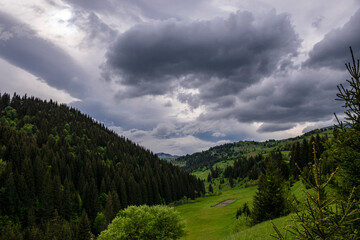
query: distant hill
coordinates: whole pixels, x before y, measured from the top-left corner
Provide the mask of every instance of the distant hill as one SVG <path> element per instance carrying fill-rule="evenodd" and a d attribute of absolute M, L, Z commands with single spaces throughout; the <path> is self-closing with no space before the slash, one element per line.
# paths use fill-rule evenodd
<path fill-rule="evenodd" d="M 199 170 L 203 168 L 209 168 L 215 164 L 220 162 L 233 161 L 240 158 L 240 157 L 261 154 L 265 156 L 274 150 L 278 150 L 284 153 L 289 153 L 293 145 L 293 144 L 303 139 L 310 139 L 311 136 L 316 136 L 318 133 L 321 137 L 326 134 L 330 137 L 332 136 L 332 127 L 326 127 L 328 128 L 316 129 L 306 133 L 301 136 L 296 137 L 282 140 L 268 140 L 264 142 L 248 141 L 241 141 L 233 143 L 229 143 L 218 146 L 213 147 L 205 151 L 199 152 L 189 155 L 179 157 L 171 161 L 174 165 L 178 165 L 183 169 L 189 172 L 193 172 Z"/>
<path fill-rule="evenodd" d="M 171 161 L 181 156 L 173 155 L 169 154 L 161 152 L 162 153 L 156 153 L 156 154 L 160 159 L 168 161 Z"/>
<path fill-rule="evenodd" d="M 0 100 L 0 239 L 9 239 L 7 233 L 14 239 L 48 239 L 82 239 L 78 234 L 85 231 L 86 235 L 90 229 L 95 235 L 100 232 L 116 215 L 119 210 L 130 205 L 153 204 L 166 204 L 184 197 L 194 198 L 205 193 L 204 183 L 192 175 L 165 161 L 160 160 L 155 154 L 118 135 L 90 117 L 73 108 L 51 101 L 43 101 L 38 98 L 14 95 L 2 94 Z"/>

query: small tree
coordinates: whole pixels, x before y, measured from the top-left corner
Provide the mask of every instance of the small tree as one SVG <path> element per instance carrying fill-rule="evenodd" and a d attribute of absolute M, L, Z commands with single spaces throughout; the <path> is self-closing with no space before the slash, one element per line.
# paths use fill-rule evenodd
<path fill-rule="evenodd" d="M 247 202 L 246 202 L 242 205 L 244 206 L 239 207 L 237 210 L 236 214 L 236 218 L 238 218 L 242 215 L 250 216 L 251 214 L 251 212 Z"/>
<path fill-rule="evenodd" d="M 162 239 L 166 240 L 177 239 L 185 235 L 184 229 L 184 225 L 181 220 L 179 213 L 172 208 L 165 206 L 154 206 L 150 207 L 145 205 L 140 206 L 131 206 L 119 212 L 117 216 L 108 227 L 108 229 L 101 232 L 98 238 L 100 240 L 114 240 L 137 239 L 147 240 Z"/>

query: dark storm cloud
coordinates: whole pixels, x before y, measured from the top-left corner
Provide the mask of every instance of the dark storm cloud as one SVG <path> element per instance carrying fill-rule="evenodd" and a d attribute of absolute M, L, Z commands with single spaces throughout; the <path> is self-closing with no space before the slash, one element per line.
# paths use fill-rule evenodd
<path fill-rule="evenodd" d="M 282 130 L 288 129 L 292 123 L 319 121 L 324 120 L 330 120 L 333 116 L 333 112 L 341 112 L 341 103 L 335 101 L 337 89 L 336 85 L 345 81 L 346 75 L 342 71 L 332 70 L 321 72 L 310 69 L 307 69 L 291 74 L 291 73 L 280 76 L 276 75 L 259 84 L 250 87 L 239 94 L 239 103 L 232 108 L 212 112 L 210 111 L 205 113 L 200 116 L 200 120 L 213 120 L 234 118 L 241 122 L 262 122 L 267 123 L 258 130 L 261 132 L 275 130 L 278 125 L 280 128 L 283 123 L 285 127 Z"/>
<path fill-rule="evenodd" d="M 0 12 L 0 57 L 12 64 L 29 72 L 44 81 L 49 85 L 58 89 L 65 90 L 76 97 L 81 97 L 85 91 L 84 85 L 82 82 L 88 77 L 81 69 L 74 60 L 61 49 L 50 42 L 37 36 L 37 33 L 25 24 L 18 21 L 12 17 L 4 13 Z"/>
<path fill-rule="evenodd" d="M 283 14 L 277 15 L 274 11 L 260 17 L 254 17 L 250 12 L 239 12 L 232 14 L 226 19 L 219 18 L 209 21 L 182 22 L 173 20 L 137 25 L 121 35 L 109 49 L 106 56 L 107 60 L 105 67 L 107 73 L 120 79 L 121 84 L 128 86 L 132 93 L 127 92 L 125 97 L 137 97 L 143 95 L 161 95 L 170 92 L 179 85 L 185 88 L 199 88 L 199 96 L 203 105 L 208 101 L 214 101 L 224 96 L 237 94 L 246 87 L 257 82 L 262 78 L 270 75 L 276 70 L 278 65 L 295 55 L 300 44 L 299 39 L 291 25 L 287 15 Z"/>
<path fill-rule="evenodd" d="M 239 104 L 232 108 L 220 111 L 206 112 L 200 116 L 200 120 L 212 120 L 225 118 L 234 118 L 241 122 L 265 122 L 257 131 L 261 133 L 278 131 L 292 128 L 294 122 L 298 123 L 324 121 L 331 120 L 334 112 L 340 113 L 344 111 L 341 107 L 341 103 L 335 101 L 337 90 L 337 85 L 341 83 L 345 83 L 345 79 L 349 77 L 346 71 L 344 64 L 351 61 L 348 47 L 353 46 L 354 51 L 359 52 L 360 48 L 359 21 L 360 23 L 360 10 L 358 10 L 342 28 L 332 31 L 326 35 L 323 40 L 316 44 L 310 53 L 310 57 L 303 65 L 301 69 L 275 74 L 256 85 L 250 86 L 239 94 Z"/>
<path fill-rule="evenodd" d="M 296 126 L 297 125 L 292 123 L 280 124 L 264 123 L 257 129 L 257 132 L 262 133 L 272 132 L 281 131 L 287 130 L 292 128 Z"/>
<path fill-rule="evenodd" d="M 310 57 L 304 64 L 304 66 L 313 67 L 311 68 L 327 67 L 339 69 L 344 70 L 344 63 L 349 61 L 349 46 L 353 47 L 354 51 L 359 52 L 360 50 L 360 10 L 358 10 L 343 27 L 332 31 L 325 35 L 324 39 L 315 45 L 309 55 Z"/>

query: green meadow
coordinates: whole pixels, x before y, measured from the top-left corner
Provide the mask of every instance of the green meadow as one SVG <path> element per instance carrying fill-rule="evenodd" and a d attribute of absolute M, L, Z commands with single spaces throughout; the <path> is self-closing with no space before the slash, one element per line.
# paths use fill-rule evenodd
<path fill-rule="evenodd" d="M 235 234 L 231 235 L 231 228 L 235 220 L 236 210 L 246 202 L 248 202 L 251 206 L 257 187 L 253 186 L 245 188 L 238 185 L 233 188 L 226 186 L 221 190 L 221 194 L 216 196 L 210 196 L 198 199 L 198 202 L 180 205 L 174 208 L 179 211 L 186 224 L 185 228 L 187 235 L 181 239 L 186 240 L 199 240 L 204 239 L 209 240 L 222 239 L 226 240 L 241 239 L 274 239 L 269 235 L 275 233 L 273 229 L 270 221 L 264 222 L 243 230 Z M 291 194 L 294 194 L 300 202 L 304 199 L 304 195 L 301 190 L 303 186 L 300 182 L 296 182 L 291 189 Z M 280 228 L 284 227 L 289 224 L 291 217 L 286 215 L 285 217 L 274 219 L 273 222 Z M 236 201 L 226 206 L 218 207 L 214 205 L 228 199 L 236 199 Z"/>

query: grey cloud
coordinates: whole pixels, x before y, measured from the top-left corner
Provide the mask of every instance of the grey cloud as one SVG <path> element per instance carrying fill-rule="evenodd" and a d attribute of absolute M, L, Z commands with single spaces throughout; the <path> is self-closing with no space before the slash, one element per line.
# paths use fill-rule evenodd
<path fill-rule="evenodd" d="M 169 89 L 173 89 L 175 84 L 173 83 L 165 84 L 161 82 L 154 82 L 140 81 L 142 82 L 138 82 L 138 84 L 133 86 L 128 86 L 126 90 L 124 91 L 118 91 L 116 95 L 115 94 L 115 99 L 120 100 L 122 100 L 128 98 L 132 98 L 141 97 L 147 95 L 164 95 L 169 92 Z M 104 74 L 101 75 L 104 76 Z"/>
<path fill-rule="evenodd" d="M 334 119 L 331 120 L 333 121 L 322 122 L 315 124 L 311 125 L 307 127 L 302 130 L 302 133 L 306 133 L 313 130 L 317 129 L 321 129 L 322 128 L 334 126 L 338 122 Z M 343 116 L 341 115 L 342 116 L 337 116 L 339 117 Z"/>
<path fill-rule="evenodd" d="M 247 86 L 255 83 L 264 77 L 273 73 L 279 63 L 296 55 L 300 42 L 290 23 L 287 15 L 271 12 L 264 16 L 256 18 L 249 12 L 238 12 L 225 19 L 218 18 L 210 21 L 183 22 L 171 20 L 160 22 L 138 25 L 119 36 L 116 42 L 108 49 L 105 69 L 122 84 L 129 87 L 131 93 L 127 92 L 127 97 L 137 97 L 143 95 L 160 95 L 170 92 L 179 85 L 185 88 L 199 88 L 202 104 L 209 100 L 215 102 L 218 97 L 236 94 Z"/>
<path fill-rule="evenodd" d="M 142 18 L 139 14 L 141 11 L 137 5 L 137 0 L 130 1 L 126 0 L 100 0 L 102 1 L 96 0 L 62 0 L 72 6 L 76 10 L 90 13 L 92 12 L 104 15 L 105 16 L 112 16 L 116 17 L 120 21 L 142 22 Z"/>
<path fill-rule="evenodd" d="M 257 129 L 257 132 L 262 133 L 272 132 L 281 131 L 287 130 L 292 128 L 296 126 L 296 124 L 290 123 L 282 124 L 264 123 Z"/>
<path fill-rule="evenodd" d="M 172 107 L 173 106 L 171 101 L 168 101 L 162 106 L 167 107 Z"/>
<path fill-rule="evenodd" d="M 63 0 L 63 1 L 76 7 L 82 9 L 89 11 L 93 11 L 95 10 L 99 12 L 109 13 L 114 12 L 114 11 L 116 8 L 116 1 L 108 0 L 104 0 L 100 1 L 96 0 Z M 118 3 L 118 7 L 120 5 L 122 5 Z"/>
<path fill-rule="evenodd" d="M 217 111 L 222 110 L 227 108 L 231 108 L 235 107 L 237 97 L 229 95 L 225 96 L 223 96 L 216 98 L 216 102 L 212 105 L 211 106 L 211 111 Z M 207 99 L 207 102 L 213 102 L 210 97 L 208 101 Z"/>
<path fill-rule="evenodd" d="M 95 44 L 100 45 L 107 45 L 113 41 L 116 37 L 117 31 L 113 29 L 105 23 L 93 12 L 88 13 L 83 11 L 76 11 L 75 16 L 69 21 L 77 26 L 86 33 L 86 37 L 83 42 L 84 47 L 90 47 Z"/>
<path fill-rule="evenodd" d="M 174 133 L 175 127 L 173 124 L 165 123 L 159 123 L 156 128 L 153 129 L 152 134 L 156 137 L 166 137 Z"/>
<path fill-rule="evenodd" d="M 177 97 L 180 102 L 185 103 L 192 107 L 192 108 L 196 108 L 199 107 L 200 103 L 200 100 L 198 95 L 197 94 L 185 93 L 179 93 Z"/>
<path fill-rule="evenodd" d="M 67 54 L 60 48 L 48 41 L 37 36 L 37 33 L 25 24 L 18 21 L 12 17 L 4 13 L 0 12 L 0 21 L 2 28 L 0 43 L 0 57 L 12 64 L 29 72 L 44 81 L 49 85 L 58 89 L 65 90 L 76 97 L 81 97 L 86 90 L 85 83 L 81 82 L 88 78 L 88 77 L 78 64 Z"/>
<path fill-rule="evenodd" d="M 191 0 L 182 0 L 180 5 L 179 1 L 173 0 L 169 0 L 165 1 L 161 0 L 135 0 L 131 1 L 132 5 L 138 9 L 141 13 L 143 15 L 149 18 L 156 19 L 160 19 L 162 20 L 172 18 L 181 19 L 185 16 L 188 16 L 194 14 L 199 15 L 199 9 L 211 11 L 210 5 L 208 1 L 204 0 L 199 0 L 195 1 Z"/>
<path fill-rule="evenodd" d="M 3 31 L 1 28 L 0 31 L 0 40 L 4 42 L 7 41 L 13 37 L 13 33 L 9 31 Z"/>
<path fill-rule="evenodd" d="M 208 111 L 200 116 L 200 120 L 212 120 L 234 118 L 241 122 L 264 122 L 267 124 L 281 124 L 330 120 L 333 116 L 333 112 L 341 112 L 341 103 L 335 101 L 336 94 L 337 90 L 336 85 L 345 80 L 346 76 L 343 71 L 329 70 L 322 72 L 310 69 L 304 69 L 296 74 L 276 75 L 266 81 L 253 86 L 245 90 L 239 94 L 238 105 L 228 109 L 221 109 L 217 111 Z M 267 130 L 272 128 L 266 126 L 262 127 Z M 262 128 L 259 130 L 264 132 Z"/>
<path fill-rule="evenodd" d="M 337 29 L 333 30 L 326 35 L 323 40 L 322 40 L 314 46 L 312 50 L 309 54 L 309 58 L 304 64 L 304 66 L 315 68 L 323 67 L 327 67 L 344 70 L 344 63 L 348 62 L 349 50 L 349 46 L 352 46 L 355 51 L 358 52 L 360 51 L 360 24 L 359 26 L 360 18 L 360 8 L 342 28 Z"/>
<path fill-rule="evenodd" d="M 203 0 L 199 0 L 195 1 L 191 0 L 184 0 L 179 3 L 179 1 L 171 0 L 164 1 L 162 0 L 134 0 L 130 1 L 126 0 L 104 0 L 100 1 L 96 0 L 63 0 L 66 2 L 79 9 L 90 11 L 98 12 L 104 14 L 113 14 L 124 13 L 132 18 L 137 19 L 141 21 L 138 15 L 141 15 L 147 18 L 156 19 L 162 20 L 172 18 L 181 19 L 185 16 L 193 13 L 199 15 L 198 8 L 206 9 L 210 9 L 208 1 Z"/>
<path fill-rule="evenodd" d="M 323 16 L 319 16 L 317 17 L 316 17 L 312 23 L 312 26 L 315 28 L 319 28 L 319 27 L 323 21 L 324 19 L 324 17 Z"/>
<path fill-rule="evenodd" d="M 120 126 L 125 130 L 136 128 L 148 131 L 153 130 L 157 126 L 159 122 L 166 122 L 169 120 L 164 113 L 168 111 L 168 109 L 164 108 L 162 102 L 158 103 L 149 98 L 141 99 L 140 98 L 125 100 L 122 104 L 118 104 L 113 101 L 112 95 L 106 92 L 103 92 L 99 95 L 90 95 L 80 101 L 71 103 L 71 105 L 79 109 L 86 114 L 93 117 L 109 126 Z"/>

